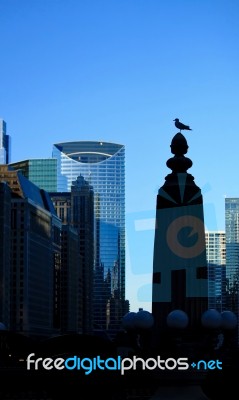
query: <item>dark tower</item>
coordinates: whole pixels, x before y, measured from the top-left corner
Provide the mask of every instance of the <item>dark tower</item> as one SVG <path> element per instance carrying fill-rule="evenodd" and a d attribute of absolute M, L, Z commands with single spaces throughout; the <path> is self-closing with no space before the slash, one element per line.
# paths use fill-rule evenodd
<path fill-rule="evenodd" d="M 187 314 L 190 328 L 194 330 L 201 324 L 202 313 L 208 308 L 208 288 L 204 223 L 203 200 L 200 188 L 195 184 L 193 176 L 186 171 L 194 164 L 189 158 L 185 157 L 188 147 L 185 137 L 179 131 L 173 138 L 171 144 L 171 153 L 175 155 L 165 163 L 172 171 L 165 179 L 164 185 L 159 189 L 157 197 L 153 268 L 152 312 L 155 322 L 155 338 L 159 342 L 159 336 L 167 331 L 167 317 L 170 312 L 176 310 L 182 310 Z"/>
<path fill-rule="evenodd" d="M 93 330 L 93 298 L 92 294 L 93 290 L 93 280 L 94 258 L 94 196 L 93 187 L 80 174 L 76 180 L 72 182 L 71 191 L 71 225 L 78 231 L 80 242 L 80 254 L 82 258 L 82 271 L 83 275 L 82 277 L 83 283 L 82 287 L 83 293 L 83 333 L 92 334 Z"/>

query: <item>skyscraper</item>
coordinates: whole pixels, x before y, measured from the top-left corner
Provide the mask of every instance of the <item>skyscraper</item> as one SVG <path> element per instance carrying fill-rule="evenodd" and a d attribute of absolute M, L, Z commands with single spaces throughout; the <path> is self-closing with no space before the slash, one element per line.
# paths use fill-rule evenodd
<path fill-rule="evenodd" d="M 11 192 L 10 188 L 6 182 L 2 182 L 0 177 L 0 321 L 4 323 L 8 329 L 10 325 L 10 277 L 11 265 L 10 261 L 11 253 Z"/>
<path fill-rule="evenodd" d="M 0 119 L 0 164 L 8 164 L 10 161 L 10 136 L 6 134 L 7 130 L 7 126 L 6 122 L 2 119 Z"/>
<path fill-rule="evenodd" d="M 80 256 L 78 264 L 78 269 L 81 273 L 80 276 L 79 289 L 80 299 L 79 303 L 82 310 L 82 329 L 83 333 L 92 334 L 93 330 L 93 298 L 92 300 L 93 284 L 94 254 L 94 195 L 92 187 L 88 183 L 81 175 L 72 183 L 71 192 L 62 192 L 50 193 L 51 198 L 55 207 L 57 214 L 61 219 L 66 233 L 70 229 L 66 230 L 66 226 L 70 227 L 76 231 L 79 242 L 79 247 L 78 251 Z M 67 257 L 62 257 L 62 267 L 63 271 L 68 269 L 71 270 L 71 265 L 67 269 L 66 262 L 68 265 L 70 255 L 68 251 Z M 68 292 L 70 293 L 71 289 L 69 284 Z M 67 247 L 68 246 L 63 246 L 63 252 Z M 65 239 L 63 243 L 67 243 Z"/>
<path fill-rule="evenodd" d="M 226 244 L 226 304 L 228 309 L 233 312 L 238 316 L 239 294 L 239 198 L 225 198 L 225 222 Z"/>
<path fill-rule="evenodd" d="M 216 309 L 220 312 L 226 309 L 225 298 L 226 272 L 226 244 L 225 231 L 206 231 L 205 234 L 206 245 L 206 249 L 208 268 L 208 294 L 209 298 L 208 303 L 210 309 Z"/>
<path fill-rule="evenodd" d="M 0 172 L 1 194 L 0 202 L 3 212 L 0 216 L 2 238 L 0 242 L 0 249 L 4 244 L 6 248 L 0 255 L 0 277 L 4 286 L 0 296 L 0 310 L 2 321 L 8 329 L 31 336 L 48 336 L 55 333 L 54 322 L 54 315 L 56 308 L 55 284 L 60 266 L 60 243 L 61 221 L 57 216 L 53 205 L 47 192 L 40 189 L 26 178 L 18 171 L 11 170 L 8 165 L 0 165 Z"/>
<path fill-rule="evenodd" d="M 94 241 L 95 245 L 94 260 L 94 326 L 99 329 L 102 329 L 114 332 L 118 329 L 121 323 L 122 317 L 125 313 L 125 208 L 125 148 L 123 145 L 114 143 L 93 141 L 79 141 L 75 142 L 66 142 L 54 144 L 52 156 L 58 160 L 57 168 L 58 186 L 58 192 L 70 191 L 72 182 L 76 181 L 78 176 L 82 175 L 87 182 L 93 187 L 94 195 Z"/>

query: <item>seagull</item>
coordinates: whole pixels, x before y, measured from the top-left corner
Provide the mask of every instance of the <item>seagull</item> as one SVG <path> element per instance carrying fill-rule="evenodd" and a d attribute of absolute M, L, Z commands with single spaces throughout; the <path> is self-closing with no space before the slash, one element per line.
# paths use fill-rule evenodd
<path fill-rule="evenodd" d="M 181 131 L 182 130 L 192 130 L 189 126 L 184 124 L 180 122 L 178 118 L 176 118 L 175 120 L 174 118 L 175 124 L 175 125 L 179 130 L 180 128 L 180 133 Z"/>

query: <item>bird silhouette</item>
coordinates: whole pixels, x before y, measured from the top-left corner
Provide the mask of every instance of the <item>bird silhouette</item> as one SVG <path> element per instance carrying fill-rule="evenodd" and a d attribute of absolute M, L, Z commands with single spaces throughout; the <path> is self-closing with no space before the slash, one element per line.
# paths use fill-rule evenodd
<path fill-rule="evenodd" d="M 189 126 L 184 124 L 180 122 L 178 118 L 176 118 L 175 120 L 174 118 L 175 124 L 175 125 L 180 131 L 181 133 L 181 130 L 192 130 Z"/>

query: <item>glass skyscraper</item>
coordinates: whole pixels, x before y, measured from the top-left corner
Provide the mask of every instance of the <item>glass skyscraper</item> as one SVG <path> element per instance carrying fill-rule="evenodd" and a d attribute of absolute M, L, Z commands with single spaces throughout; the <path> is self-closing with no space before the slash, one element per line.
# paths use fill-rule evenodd
<path fill-rule="evenodd" d="M 53 147 L 52 157 L 57 159 L 57 192 L 71 191 L 72 182 L 77 180 L 78 176 L 83 176 L 86 181 L 93 187 L 94 193 L 94 242 L 95 246 L 94 255 L 94 325 L 95 329 L 102 329 L 113 332 L 119 328 L 123 316 L 127 310 L 125 308 L 125 265 L 125 148 L 123 145 L 114 143 L 93 141 L 79 141 L 75 142 L 66 142 L 54 144 Z"/>
<path fill-rule="evenodd" d="M 6 134 L 7 130 L 7 126 L 6 122 L 2 119 L 0 119 L 0 164 L 8 164 L 10 161 L 10 136 Z"/>

